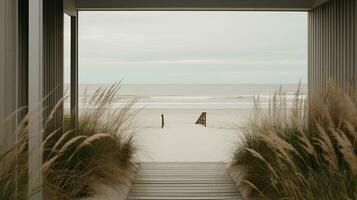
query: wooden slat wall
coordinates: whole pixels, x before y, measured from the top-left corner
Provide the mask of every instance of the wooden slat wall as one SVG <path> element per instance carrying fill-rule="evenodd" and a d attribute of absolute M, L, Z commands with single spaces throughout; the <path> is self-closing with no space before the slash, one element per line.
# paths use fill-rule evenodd
<path fill-rule="evenodd" d="M 343 88 L 346 88 L 351 85 L 355 87 L 357 86 L 356 77 L 357 79 L 357 35 L 357 0 L 330 0 L 330 1 L 320 6 L 315 8 L 309 12 L 309 78 L 309 93 L 310 99 L 313 103 L 326 92 L 329 82 L 333 81 Z"/>
<path fill-rule="evenodd" d="M 17 0 L 0 0 L 0 124 L 4 119 L 11 119 L 5 125 L 1 127 L 0 144 L 1 142 L 0 149 L 1 153 L 10 148 L 16 143 L 17 138 L 16 134 L 13 134 L 16 127 L 17 120 L 16 115 L 10 115 L 15 112 L 17 108 L 17 68 L 17 58 Z M 7 163 L 7 159 L 14 156 L 11 152 L 8 156 L 4 157 L 5 162 L 0 162 L 0 167 Z M 11 195 L 14 195 L 16 191 L 14 189 Z"/>
<path fill-rule="evenodd" d="M 16 110 L 17 86 L 17 34 L 17 0 L 1 0 L 0 3 L 0 120 L 5 118 L 8 115 Z"/>
<path fill-rule="evenodd" d="M 28 0 L 2 0 L 0 3 L 0 120 L 17 110 L 17 108 L 21 108 L 28 105 Z M 23 116 L 25 112 L 21 112 L 19 115 L 19 120 Z"/>
<path fill-rule="evenodd" d="M 63 54 L 63 23 L 64 17 L 63 4 L 63 0 L 44 0 L 43 3 L 44 14 L 43 23 L 44 24 L 43 31 L 43 49 L 44 57 L 43 88 L 43 93 L 44 97 L 48 96 L 47 97 L 44 102 L 44 106 L 46 109 L 44 115 L 45 120 L 49 114 L 55 107 L 58 102 L 63 96 Z M 48 132 L 56 129 L 62 127 L 63 121 L 63 103 L 58 109 L 49 127 Z"/>
<path fill-rule="evenodd" d="M 4 77 L 5 69 L 5 48 L 4 44 L 5 40 L 5 14 L 4 10 L 6 9 L 5 6 L 5 1 L 0 1 L 0 120 L 1 122 L 4 117 L 5 113 L 4 109 L 5 93 L 5 88 L 4 81 L 5 75 Z"/>
<path fill-rule="evenodd" d="M 21 112 L 19 112 L 19 121 L 23 118 L 27 112 L 28 100 L 28 46 L 29 44 L 28 37 L 29 26 L 28 28 L 29 12 L 29 0 L 18 0 L 18 72 L 17 91 L 18 89 L 17 106 L 19 108 L 21 108 Z"/>

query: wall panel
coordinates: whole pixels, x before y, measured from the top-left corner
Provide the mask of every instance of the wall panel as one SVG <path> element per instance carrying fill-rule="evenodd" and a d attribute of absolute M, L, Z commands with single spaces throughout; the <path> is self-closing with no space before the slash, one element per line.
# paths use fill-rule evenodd
<path fill-rule="evenodd" d="M 28 100 L 28 75 L 29 77 L 28 70 L 28 46 L 29 44 L 28 37 L 29 26 L 28 28 L 29 12 L 29 4 L 28 0 L 18 0 L 18 65 L 17 80 L 18 78 L 17 85 L 17 95 L 18 93 L 17 102 L 17 107 L 22 109 L 19 113 L 19 121 L 23 118 L 27 112 Z"/>
<path fill-rule="evenodd" d="M 16 110 L 16 102 L 17 94 L 16 96 L 17 76 L 17 0 L 1 0 L 0 3 L 0 120 Z"/>
<path fill-rule="evenodd" d="M 57 109 L 55 115 L 53 115 L 53 119 L 49 125 L 49 131 L 52 131 L 56 129 L 61 127 L 63 122 L 63 104 L 61 104 L 56 108 L 57 103 L 63 96 L 64 85 L 63 80 L 64 73 L 63 70 L 63 25 L 64 15 L 63 4 L 63 0 L 43 0 L 43 15 L 44 13 L 43 22 L 43 54 L 44 59 L 43 64 L 44 64 L 43 79 L 43 96 L 47 98 L 44 99 L 44 105 L 45 109 L 44 118 L 48 118 L 47 117 L 53 109 Z"/>
<path fill-rule="evenodd" d="M 357 88 L 356 73 L 357 64 L 356 59 L 357 45 L 356 41 L 357 19 L 357 0 L 330 0 L 330 1 L 320 6 L 315 8 L 309 12 L 309 70 L 309 92 L 310 98 L 313 102 L 323 95 L 326 91 L 329 83 L 332 81 L 336 83 L 341 87 L 346 88 L 352 85 Z"/>
<path fill-rule="evenodd" d="M 17 110 L 17 108 L 27 106 L 28 92 L 27 93 L 28 87 L 28 31 L 28 0 L 2 0 L 0 3 L 0 120 Z M 19 116 L 23 115 L 23 111 Z"/>

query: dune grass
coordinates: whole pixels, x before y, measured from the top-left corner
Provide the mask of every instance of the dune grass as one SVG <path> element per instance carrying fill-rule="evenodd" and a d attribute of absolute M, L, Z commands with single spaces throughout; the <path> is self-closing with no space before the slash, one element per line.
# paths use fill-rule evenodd
<path fill-rule="evenodd" d="M 81 110 L 77 132 L 71 131 L 69 116 L 65 116 L 64 134 L 59 135 L 55 133 L 48 136 L 45 141 L 45 149 L 50 149 L 45 154 L 44 172 L 49 185 L 54 185 L 54 192 L 59 190 L 64 194 L 68 195 L 72 198 L 84 197 L 93 194 L 92 188 L 90 187 L 93 182 L 111 182 L 117 180 L 113 176 L 119 175 L 125 171 L 132 159 L 135 149 L 132 137 L 132 132 L 135 131 L 135 115 L 138 113 L 131 108 L 136 103 L 134 101 L 122 107 L 114 108 L 113 104 L 118 96 L 119 85 L 114 85 L 106 89 L 100 88 L 89 98 L 84 100 L 87 108 Z"/>
<path fill-rule="evenodd" d="M 0 189 L 0 200 L 21 199 L 26 199 L 27 195 L 27 152 L 26 154 L 27 148 L 26 142 L 28 129 L 28 119 L 30 115 L 26 116 L 23 121 L 20 122 L 16 129 L 15 122 L 16 113 L 13 113 L 0 123 Z"/>
<path fill-rule="evenodd" d="M 245 130 L 245 136 L 235 154 L 232 165 L 233 170 L 239 171 L 237 177 L 239 186 L 246 199 L 265 199 L 314 200 L 318 199 L 329 200 L 342 200 L 357 199 L 357 110 L 356 103 L 352 100 L 356 98 L 355 92 L 345 92 L 335 87 L 331 86 L 323 101 L 314 104 L 307 108 L 306 103 L 302 96 L 297 92 L 293 105 L 287 106 L 286 95 L 280 91 L 274 94 L 271 98 L 269 109 L 265 110 L 260 107 L 259 99 L 256 100 L 254 113 Z M 307 119 L 309 114 L 309 122 Z"/>
<path fill-rule="evenodd" d="M 77 199 L 93 195 L 95 191 L 93 190 L 92 185 L 96 183 L 114 183 L 118 181 L 118 176 L 125 175 L 135 152 L 135 146 L 133 143 L 132 134 L 135 130 L 135 115 L 138 113 L 131 108 L 135 103 L 135 100 L 119 108 L 114 108 L 113 103 L 118 97 L 119 84 L 116 84 L 106 89 L 100 87 L 92 96 L 83 102 L 87 105 L 88 109 L 81 110 L 77 132 L 71 129 L 69 115 L 65 115 L 64 126 L 54 131 L 48 132 L 46 124 L 50 124 L 52 115 L 46 121 L 43 132 L 44 136 L 43 145 L 44 153 L 43 151 L 44 198 L 54 200 Z M 34 114 L 30 112 L 16 130 L 7 128 L 9 122 L 0 123 L 0 134 L 3 138 L 8 137 L 12 134 L 18 135 L 18 139 L 17 144 L 9 147 L 1 147 L 0 160 L 0 199 L 4 200 L 21 199 L 27 199 L 27 143 L 28 121 L 30 116 Z"/>

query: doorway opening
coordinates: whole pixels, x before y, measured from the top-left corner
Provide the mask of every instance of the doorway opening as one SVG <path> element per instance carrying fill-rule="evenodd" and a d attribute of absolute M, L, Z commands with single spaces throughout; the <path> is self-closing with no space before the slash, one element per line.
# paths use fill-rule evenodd
<path fill-rule="evenodd" d="M 225 162 L 230 160 L 242 134 L 241 129 L 252 111 L 254 97 L 259 94 L 262 106 L 269 106 L 269 96 L 281 87 L 287 94 L 288 100 L 292 100 L 299 83 L 301 81 L 301 93 L 306 96 L 307 88 L 307 12 L 269 12 L 187 11 L 80 11 L 79 16 L 79 99 L 84 91 L 93 92 L 99 87 L 105 87 L 120 82 L 121 88 L 116 106 L 122 106 L 135 98 L 139 99 L 133 108 L 141 110 L 137 118 L 137 132 L 134 139 L 140 148 L 138 152 L 138 161 L 171 162 L 178 161 Z M 205 113 L 205 126 L 196 123 L 203 113 Z"/>

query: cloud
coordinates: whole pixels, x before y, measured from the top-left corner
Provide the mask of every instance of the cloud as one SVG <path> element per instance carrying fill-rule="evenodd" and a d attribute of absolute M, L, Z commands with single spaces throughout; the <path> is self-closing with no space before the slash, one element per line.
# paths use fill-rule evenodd
<path fill-rule="evenodd" d="M 286 83 L 295 77 L 307 77 L 307 14 L 302 12 L 295 13 L 287 12 L 151 12 L 121 11 L 119 12 L 80 12 L 80 35 L 79 42 L 80 74 L 82 81 L 96 82 L 111 81 L 123 78 L 128 82 L 133 83 L 138 82 L 143 83 L 147 82 L 168 83 L 173 81 L 180 82 L 193 82 L 206 83 L 230 81 L 237 84 L 237 78 L 244 74 L 240 81 L 249 80 Z M 227 74 L 221 76 L 211 77 L 218 74 Z M 270 76 L 263 77 L 266 73 Z"/>

